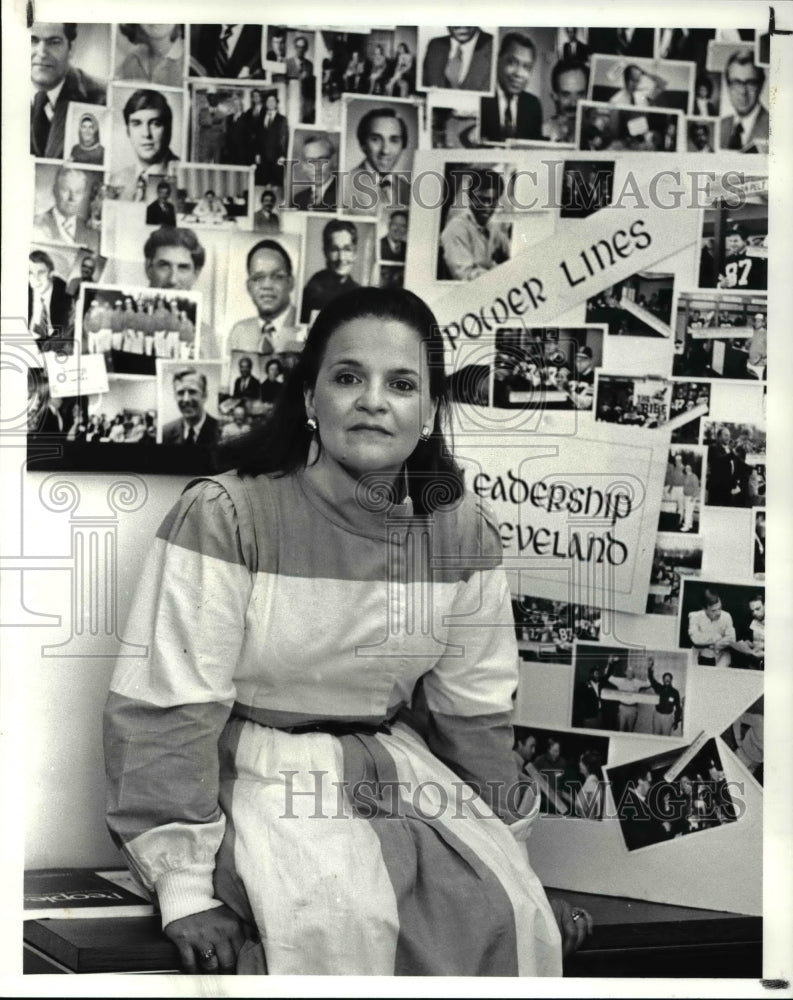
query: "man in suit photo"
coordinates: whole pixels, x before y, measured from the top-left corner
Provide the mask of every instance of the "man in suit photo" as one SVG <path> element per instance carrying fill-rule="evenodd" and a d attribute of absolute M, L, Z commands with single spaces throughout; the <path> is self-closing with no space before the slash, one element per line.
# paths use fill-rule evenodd
<path fill-rule="evenodd" d="M 191 60 L 190 74 L 194 76 L 228 79 L 243 78 L 262 78 L 264 74 L 261 58 L 262 48 L 262 26 L 251 24 L 204 24 L 191 26 L 190 42 Z"/>
<path fill-rule="evenodd" d="M 254 135 L 255 184 L 273 185 L 283 189 L 284 179 L 284 164 L 287 153 L 288 137 L 288 125 L 286 117 L 278 111 L 279 98 L 275 92 L 269 92 L 265 98 L 258 133 Z"/>
<path fill-rule="evenodd" d="M 391 106 L 370 109 L 361 117 L 356 130 L 356 138 L 365 158 L 351 171 L 349 178 L 349 197 L 345 199 L 345 208 L 354 212 L 374 212 L 380 207 L 392 208 L 407 207 L 410 203 L 410 182 L 408 173 L 396 169 L 408 144 L 408 130 L 406 120 Z"/>
<path fill-rule="evenodd" d="M 175 207 L 170 200 L 171 186 L 166 180 L 157 184 L 157 199 L 147 207 L 146 216 L 146 224 L 151 225 L 175 227 L 176 223 Z"/>
<path fill-rule="evenodd" d="M 540 139 L 542 135 L 542 110 L 538 97 L 525 91 L 531 76 L 536 58 L 536 48 L 531 38 L 518 32 L 509 32 L 502 38 L 497 61 L 497 80 L 496 97 L 482 97 L 480 104 L 481 116 L 481 136 L 483 140 L 499 142 L 509 139 Z"/>
<path fill-rule="evenodd" d="M 266 189 L 262 191 L 260 199 L 260 208 L 254 213 L 253 220 L 253 227 L 255 231 L 273 234 L 280 232 L 280 220 L 278 215 L 275 211 L 277 199 L 275 193 L 270 189 Z"/>
<path fill-rule="evenodd" d="M 304 35 L 297 35 L 293 42 L 294 55 L 289 57 L 286 61 L 287 75 L 287 79 L 304 79 L 308 77 L 313 77 L 314 73 L 313 68 L 313 62 L 305 56 L 308 50 L 308 42 Z"/>
<path fill-rule="evenodd" d="M 41 351 L 63 351 L 70 355 L 73 351 L 73 299 L 67 294 L 65 281 L 54 273 L 54 263 L 50 255 L 41 250 L 32 250 L 29 255 L 28 325 Z"/>
<path fill-rule="evenodd" d="M 235 92 L 231 96 L 232 106 L 232 113 L 226 116 L 224 128 L 224 138 L 221 159 L 222 163 L 245 166 L 251 164 L 253 160 L 253 153 L 249 120 L 245 113 L 241 93 Z"/>
<path fill-rule="evenodd" d="M 293 264 L 289 255 L 279 242 L 269 239 L 263 239 L 256 243 L 248 253 L 246 261 L 247 278 L 246 289 L 256 310 L 256 315 L 237 321 L 229 333 L 228 351 L 237 350 L 260 354 L 279 353 L 289 348 L 297 338 L 295 327 L 295 310 L 291 297 L 294 286 Z"/>
<path fill-rule="evenodd" d="M 34 238 L 47 242 L 52 242 L 86 247 L 96 253 L 99 249 L 99 232 L 88 227 L 85 219 L 88 209 L 88 178 L 86 172 L 63 164 L 56 172 L 53 185 L 53 195 L 54 203 L 50 208 L 34 217 Z"/>
<path fill-rule="evenodd" d="M 130 142 L 132 161 L 128 166 L 115 172 L 110 181 L 110 185 L 117 189 L 119 198 L 132 199 L 136 196 L 140 181 L 145 181 L 150 176 L 161 176 L 172 172 L 179 158 L 170 147 L 173 128 L 173 112 L 163 93 L 149 89 L 135 90 L 123 107 L 123 116 L 127 135 Z"/>
<path fill-rule="evenodd" d="M 398 210 L 391 213 L 388 224 L 387 234 L 381 238 L 379 245 L 379 259 L 385 261 L 404 262 L 406 258 L 406 242 L 408 227 L 408 214 L 404 211 Z"/>
<path fill-rule="evenodd" d="M 725 66 L 724 80 L 734 114 L 722 119 L 720 127 L 720 142 L 722 151 L 728 149 L 743 152 L 766 152 L 769 133 L 769 113 L 759 100 L 765 80 L 765 70 L 754 63 L 754 57 L 751 49 L 738 49 L 730 56 Z"/>
<path fill-rule="evenodd" d="M 163 426 L 162 443 L 166 445 L 197 446 L 208 447 L 217 443 L 220 429 L 219 421 L 206 411 L 208 389 L 206 375 L 192 366 L 177 370 L 173 375 L 173 390 L 180 413 L 180 417 Z"/>
<path fill-rule="evenodd" d="M 422 86 L 479 91 L 489 91 L 491 87 L 493 37 L 476 26 L 454 27 L 449 26 L 448 35 L 431 38 L 424 56 L 422 72 Z"/>
<path fill-rule="evenodd" d="M 543 123 L 543 137 L 555 142 L 565 142 L 574 141 L 576 113 L 579 101 L 586 97 L 589 75 L 588 66 L 576 60 L 563 58 L 554 65 L 551 71 L 551 89 L 555 107 L 555 114 Z"/>
<path fill-rule="evenodd" d="M 298 190 L 292 199 L 294 207 L 301 210 L 328 211 L 335 211 L 337 206 L 337 155 L 336 146 L 326 132 L 316 132 L 307 134 L 303 140 L 301 155 L 301 166 L 304 175 L 313 181 L 308 186 Z"/>
<path fill-rule="evenodd" d="M 35 91 L 31 106 L 31 155 L 62 160 L 64 153 L 64 138 L 67 108 L 71 101 L 92 104 L 104 104 L 106 99 L 105 85 L 71 64 L 73 44 L 77 36 L 78 27 L 76 23 L 60 23 L 34 22 L 31 31 L 31 82 Z"/>
<path fill-rule="evenodd" d="M 574 27 L 569 27 L 564 29 L 567 39 L 562 46 L 562 51 L 561 55 L 563 60 L 574 60 L 580 63 L 587 63 L 589 59 L 590 51 L 589 47 L 587 43 L 578 38 L 578 28 Z"/>
<path fill-rule="evenodd" d="M 238 366 L 240 375 L 234 381 L 233 391 L 232 395 L 237 399 L 242 399 L 259 400 L 261 397 L 261 382 L 252 373 L 253 367 L 251 357 L 244 356 L 239 359 Z"/>
<path fill-rule="evenodd" d="M 614 55 L 623 55 L 635 57 L 653 57 L 655 28 L 629 28 L 590 28 L 588 38 L 591 51 L 595 53 Z"/>

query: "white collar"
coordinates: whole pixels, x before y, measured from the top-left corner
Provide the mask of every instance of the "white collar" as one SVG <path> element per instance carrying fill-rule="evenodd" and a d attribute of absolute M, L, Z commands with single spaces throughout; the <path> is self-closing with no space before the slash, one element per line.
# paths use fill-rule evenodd
<path fill-rule="evenodd" d="M 49 104 L 54 108 L 65 84 L 65 76 L 54 88 L 46 91 Z M 37 88 L 34 88 L 32 97 L 31 98 L 31 105 L 35 100 L 35 96 L 41 91 Z"/>

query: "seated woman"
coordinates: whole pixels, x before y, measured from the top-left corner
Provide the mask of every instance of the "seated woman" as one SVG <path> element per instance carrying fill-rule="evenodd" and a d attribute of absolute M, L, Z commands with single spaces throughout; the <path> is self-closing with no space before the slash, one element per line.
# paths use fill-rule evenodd
<path fill-rule="evenodd" d="M 385 88 L 385 80 L 389 66 L 389 61 L 385 53 L 384 47 L 380 44 L 374 45 L 374 51 L 371 62 L 371 71 L 369 75 L 369 82 L 368 93 L 375 95 L 383 95 Z"/>
<path fill-rule="evenodd" d="M 105 149 L 100 140 L 100 132 L 98 120 L 94 114 L 87 112 L 80 116 L 78 128 L 78 143 L 72 147 L 69 157 L 73 162 L 97 165 L 103 165 Z"/>
<path fill-rule="evenodd" d="M 415 60 L 406 43 L 402 42 L 397 47 L 397 56 L 392 77 L 386 84 L 386 93 L 391 96 L 406 97 L 413 93 L 415 86 Z"/>
<path fill-rule="evenodd" d="M 107 704 L 105 736 L 111 830 L 138 878 L 156 894 L 166 934 L 177 944 L 186 971 L 291 974 L 560 975 L 562 953 L 578 946 L 591 927 L 588 913 L 548 901 L 529 863 L 525 842 L 539 806 L 520 779 L 512 750 L 511 699 L 518 679 L 515 632 L 498 531 L 491 516 L 467 490 L 443 434 L 448 420 L 440 327 L 428 307 L 409 291 L 356 288 L 322 310 L 267 422 L 227 445 L 238 471 L 192 482 L 160 527 L 124 637 L 144 644 L 149 655 L 119 659 Z"/>

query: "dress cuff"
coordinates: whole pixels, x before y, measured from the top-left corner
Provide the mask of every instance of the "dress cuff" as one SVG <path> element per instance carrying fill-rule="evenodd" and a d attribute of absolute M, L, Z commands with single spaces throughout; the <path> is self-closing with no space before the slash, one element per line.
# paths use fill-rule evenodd
<path fill-rule="evenodd" d="M 221 901 L 214 897 L 213 880 L 214 865 L 208 864 L 194 864 L 189 868 L 173 870 L 165 873 L 157 879 L 156 889 L 159 906 L 161 911 L 163 928 L 169 923 L 186 916 L 223 905 Z"/>

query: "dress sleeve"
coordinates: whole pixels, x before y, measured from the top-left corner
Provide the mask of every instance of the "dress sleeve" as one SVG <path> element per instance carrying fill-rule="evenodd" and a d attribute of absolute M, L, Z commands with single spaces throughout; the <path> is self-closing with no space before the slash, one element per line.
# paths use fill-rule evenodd
<path fill-rule="evenodd" d="M 246 611 L 253 580 L 244 558 L 236 510 L 226 490 L 211 479 L 190 486 L 162 524 L 148 554 L 123 636 L 128 644 L 137 644 L 138 653 L 119 657 L 105 708 L 104 736 L 108 789 L 108 826 L 132 870 L 158 900 L 164 926 L 175 919 L 216 906 L 213 889 L 214 860 L 224 834 L 225 819 L 218 805 L 218 740 L 235 699 L 234 671 L 243 638 Z"/>
<path fill-rule="evenodd" d="M 427 738 L 431 751 L 476 791 L 511 828 L 517 839 L 525 839 L 540 803 L 520 780 L 513 752 L 514 736 L 512 725 L 513 698 L 518 684 L 518 653 L 509 589 L 501 558 L 502 547 L 497 525 L 489 511 L 480 505 L 476 506 L 476 532 L 463 532 L 469 551 L 460 554 L 470 567 L 458 584 L 447 634 L 447 651 L 422 681 L 428 710 Z"/>

